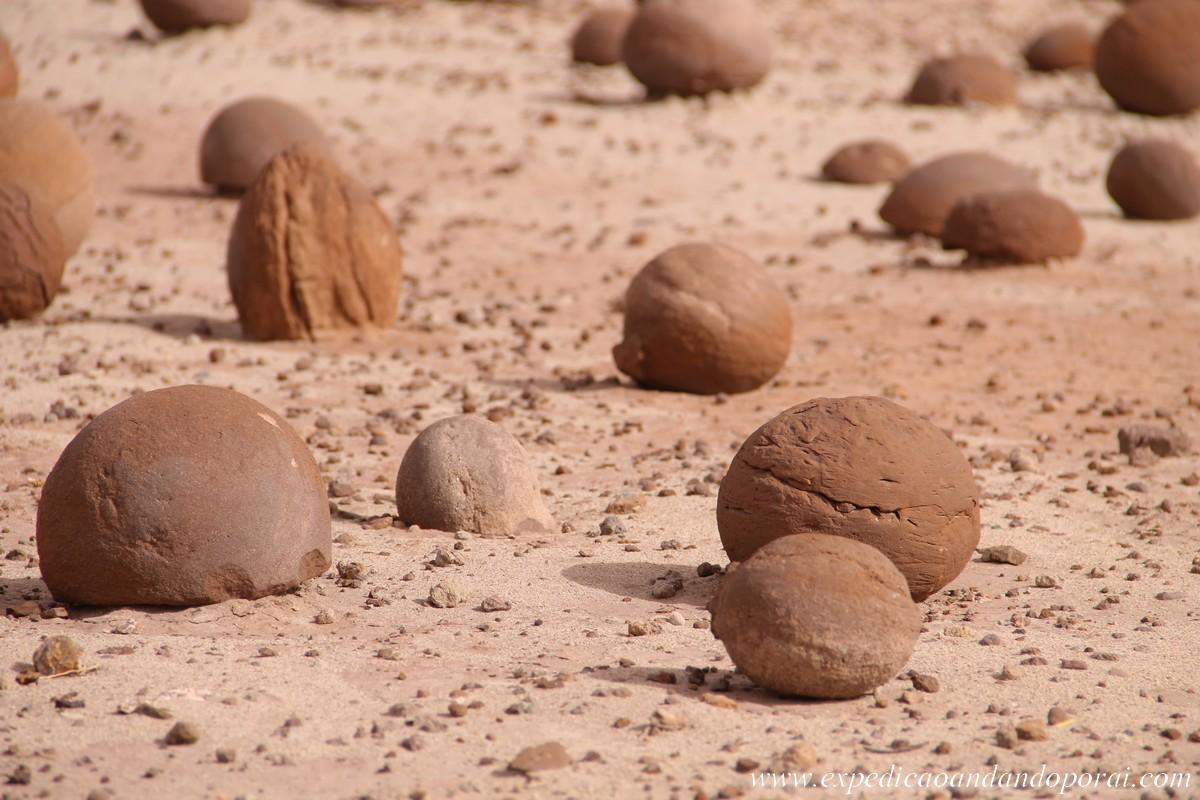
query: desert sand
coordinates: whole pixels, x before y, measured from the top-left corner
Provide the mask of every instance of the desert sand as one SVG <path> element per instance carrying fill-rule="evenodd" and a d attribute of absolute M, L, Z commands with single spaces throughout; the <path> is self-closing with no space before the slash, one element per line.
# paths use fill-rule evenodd
<path fill-rule="evenodd" d="M 1136 467 L 1116 451 L 1119 427 L 1145 421 L 1200 433 L 1200 276 L 1195 223 L 1129 223 L 1104 192 L 1109 157 L 1131 135 L 1200 142 L 1198 118 L 1151 119 L 1118 112 L 1090 73 L 1020 76 L 1018 105 L 1008 108 L 920 108 L 900 104 L 918 65 L 933 55 L 977 48 L 1019 67 L 1021 47 L 1047 24 L 1080 19 L 1096 30 L 1121 5 L 1100 0 L 764 1 L 779 47 L 766 83 L 746 94 L 648 103 L 625 70 L 571 68 L 566 43 L 587 5 L 569 0 L 524 4 L 424 1 L 364 12 L 293 0 L 260 0 L 246 25 L 161 39 L 131 0 L 3 0 L 0 23 L 22 68 L 22 96 L 42 99 L 73 122 L 95 164 L 99 216 L 42 318 L 0 327 L 0 773 L 2 797 L 660 798 L 792 796 L 751 788 L 749 777 L 796 743 L 812 745 L 820 771 L 911 770 L 1195 771 L 1200 763 L 1198 469 L 1194 454 Z M 1029 556 L 1020 566 L 972 561 L 952 585 L 921 604 L 926 620 L 908 670 L 937 677 L 937 692 L 917 691 L 903 674 L 863 699 L 815 703 L 774 697 L 735 673 L 704 609 L 721 578 L 696 572 L 703 562 L 725 565 L 714 518 L 718 482 L 743 438 L 780 410 L 816 396 L 884 394 L 948 430 L 971 461 L 983 494 L 981 546 L 1014 545 Z M 285 596 L 181 610 L 56 608 L 39 577 L 33 533 L 40 483 L 84 421 L 139 390 L 195 382 L 236 388 L 285 415 L 312 447 L 335 503 L 333 562 L 345 565 Z M 225 248 L 237 200 L 215 197 L 198 179 L 197 146 L 205 124 L 226 102 L 260 93 L 301 105 L 330 133 L 341 165 L 371 189 L 400 232 L 406 255 L 401 313 L 392 331 L 315 343 L 265 344 L 242 340 L 224 275 Z M 630 277 L 660 250 L 690 239 L 726 242 L 758 258 L 790 296 L 795 320 L 792 356 L 777 379 L 756 392 L 717 398 L 647 391 L 618 376 L 610 352 L 621 336 L 620 298 Z M 1047 266 L 964 269 L 934 242 L 893 238 L 875 213 L 888 187 L 837 186 L 817 180 L 821 161 L 846 140 L 890 137 L 919 162 L 955 149 L 981 148 L 1037 169 L 1042 187 L 1081 212 L 1088 237 L 1081 257 Z M 463 411 L 488 415 L 525 443 L 561 532 L 496 540 L 394 527 L 393 479 L 408 442 L 430 422 Z M 83 647 L 85 672 L 19 685 L 15 678 L 47 635 L 68 635 Z M 522 748 L 558 741 L 574 763 L 526 776 L 507 767 Z M 1000 746 L 997 730 L 1060 708 L 1044 739 Z M 437 583 L 456 589 L 461 605 L 435 609 L 424 602 Z M 651 583 L 673 569 L 683 578 L 677 595 L 654 599 Z M 163 744 L 178 720 L 199 730 L 194 745 Z M 599 535 L 605 517 L 618 516 L 624 532 Z M 430 566 L 440 547 L 463 563 Z M 492 596 L 508 610 L 478 610 Z"/>

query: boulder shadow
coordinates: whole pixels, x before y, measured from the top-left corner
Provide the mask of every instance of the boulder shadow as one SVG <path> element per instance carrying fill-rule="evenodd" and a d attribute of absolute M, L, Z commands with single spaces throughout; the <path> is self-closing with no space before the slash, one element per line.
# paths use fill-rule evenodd
<path fill-rule="evenodd" d="M 689 697 L 701 703 L 703 694 L 711 693 L 728 698 L 740 704 L 750 704 L 765 708 L 828 708 L 833 714 L 847 702 L 856 701 L 781 696 L 756 686 L 747 678 L 734 670 L 715 668 L 685 668 L 600 666 L 584 673 L 592 679 L 620 684 L 635 684 L 655 688 L 678 696 Z"/>
<path fill-rule="evenodd" d="M 242 338 L 240 324 L 235 320 L 219 320 L 197 314 L 177 313 L 166 313 L 162 314 L 146 314 L 131 316 L 90 316 L 87 321 L 94 322 L 133 325 L 182 340 L 194 334 L 208 340 L 247 341 Z"/>
<path fill-rule="evenodd" d="M 239 201 L 240 194 L 215 191 L 207 187 L 189 186 L 183 187 L 161 186 L 133 186 L 126 189 L 129 193 L 142 196 L 166 199 L 218 200 Z"/>
<path fill-rule="evenodd" d="M 688 605 L 700 608 L 705 607 L 715 592 L 718 584 L 718 576 L 701 578 L 696 575 L 695 565 L 689 563 L 609 562 L 585 562 L 565 568 L 561 574 L 569 580 L 579 585 L 606 591 L 618 596 L 635 598 L 670 605 Z M 683 588 L 671 597 L 656 598 L 651 595 L 651 588 L 657 578 L 672 570 L 679 572 L 683 579 Z"/>

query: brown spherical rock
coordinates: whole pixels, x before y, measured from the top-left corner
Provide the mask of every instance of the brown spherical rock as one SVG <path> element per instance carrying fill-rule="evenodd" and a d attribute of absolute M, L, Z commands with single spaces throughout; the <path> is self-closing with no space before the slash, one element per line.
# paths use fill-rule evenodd
<path fill-rule="evenodd" d="M 247 20 L 252 10 L 253 0 L 140 0 L 142 8 L 148 19 L 158 28 L 166 33 L 180 33 L 191 29 L 225 25 L 237 25 Z"/>
<path fill-rule="evenodd" d="M 1135 4 L 1111 22 L 1101 35 L 1096 47 L 1094 69 L 1101 86 L 1123 110 L 1151 115 L 1185 114 L 1200 107 L 1200 4 L 1192 0 L 1156 0 Z"/>
<path fill-rule="evenodd" d="M 1106 178 L 1106 190 L 1128 218 L 1152 220 L 1176 220 L 1192 218 L 1200 212 L 1200 168 L 1189 151 L 1176 143 L 1164 140 L 1147 139 L 1129 143 L 1117 152 L 1110 164 Z"/>
<path fill-rule="evenodd" d="M 772 540 L 798 533 L 823 533 L 847 537 L 876 547 L 890 558 L 906 577 L 913 599 L 919 602 L 952 581 L 968 562 L 980 536 L 979 500 L 971 468 L 952 440 L 944 432 L 905 408 L 879 397 L 819 398 L 786 410 L 762 426 L 743 443 L 720 486 L 717 509 L 718 529 L 729 558 L 741 562 Z"/>
<path fill-rule="evenodd" d="M 624 37 L 635 13 L 634 7 L 608 7 L 595 10 L 586 17 L 576 30 L 571 39 L 570 45 L 573 62 L 602 66 L 608 66 L 620 63 Z"/>
<path fill-rule="evenodd" d="M 68 256 L 75 253 L 85 238 L 92 221 L 94 210 L 93 177 L 91 162 L 74 132 L 64 120 L 41 104 L 30 100 L 13 98 L 0 100 L 0 181 L 16 184 L 49 209 L 58 225 Z"/>
<path fill-rule="evenodd" d="M 37 543 L 42 575 L 54 598 L 67 604 L 191 606 L 281 593 L 325 571 L 330 563 L 330 520 L 324 482 L 306 445 L 283 418 L 246 396 L 224 388 L 187 385 L 140 393 L 97 416 L 67 446 L 45 481 L 38 508 Z"/>
<path fill-rule="evenodd" d="M 0 98 L 17 96 L 19 88 L 19 70 L 7 38 L 0 34 Z"/>
<path fill-rule="evenodd" d="M 0 322 L 17 319 L 27 319 L 37 315 L 50 305 L 60 286 L 65 264 L 66 254 L 59 229 L 50 212 L 42 203 L 30 197 L 25 190 L 15 184 L 0 182 Z"/>
<path fill-rule="evenodd" d="M 242 198 L 229 241 L 227 262 L 229 283 L 244 334 L 258 340 L 309 338 L 337 330 L 390 327 L 396 319 L 402 277 L 402 252 L 396 233 L 370 193 L 319 152 L 300 146 L 288 149 L 273 159 Z"/>
<path fill-rule="evenodd" d="M 1010 69 L 992 57 L 984 55 L 965 54 L 930 60 L 922 66 L 906 98 L 908 103 L 926 105 L 963 105 L 971 103 L 981 103 L 993 105 L 1010 105 L 1016 103 L 1017 87 L 1016 77 Z"/>
<path fill-rule="evenodd" d="M 554 523 L 543 502 L 537 480 L 525 450 L 503 427 L 479 416 L 461 415 L 440 420 L 427 428 L 411 443 L 403 458 L 396 478 L 396 497 L 399 520 L 426 529 L 449 531 L 466 531 L 486 536 L 505 536 L 517 532 L 549 532 Z"/>
<path fill-rule="evenodd" d="M 853 184 L 872 184 L 894 181 L 910 170 L 911 163 L 906 153 L 893 143 L 881 140 L 865 140 L 844 145 L 837 150 L 824 162 L 821 171 L 823 177 L 830 181 Z"/>
<path fill-rule="evenodd" d="M 1092 33 L 1085 25 L 1078 23 L 1066 23 L 1049 28 L 1033 39 L 1026 47 L 1023 54 L 1028 67 L 1033 71 L 1048 72 L 1087 68 L 1091 68 L 1094 60 L 1096 41 Z"/>
<path fill-rule="evenodd" d="M 653 259 L 636 275 L 625 294 L 624 339 L 612 350 L 617 368 L 646 387 L 702 394 L 735 393 L 753 390 L 774 377 L 784 365 L 791 348 L 792 318 L 787 298 L 757 262 L 738 250 L 718 244 L 690 243 L 670 248 Z"/>
<path fill-rule="evenodd" d="M 910 597 L 905 578 L 888 558 L 875 548 L 847 538 L 818 534 L 785 536 L 767 544 L 747 560 L 730 568 L 711 604 L 713 634 L 722 641 L 735 665 L 755 683 L 780 694 L 820 698 L 847 698 L 859 696 L 894 678 L 911 658 L 923 617 Z"/>
<path fill-rule="evenodd" d="M 204 182 L 226 192 L 238 193 L 246 189 L 253 182 L 274 156 L 293 145 L 302 144 L 329 154 L 330 147 L 321 128 L 303 111 L 285 102 L 270 97 L 253 97 L 238 101 L 223 108 L 209 123 L 203 135 L 200 147 L 200 174 Z"/>
<path fill-rule="evenodd" d="M 1059 199 L 1034 190 L 1010 190 L 980 193 L 960 200 L 951 211 L 942 232 L 942 241 L 945 249 L 961 249 L 976 257 L 1019 263 L 1040 263 L 1049 259 L 1075 256 L 1080 252 L 1084 239 L 1083 227 L 1075 211 Z"/>
<path fill-rule="evenodd" d="M 879 211 L 881 218 L 898 231 L 904 233 L 923 233 L 938 237 L 953 206 L 962 198 L 981 191 L 1011 189 L 1035 189 L 1037 181 L 1032 172 L 985 153 L 968 151 L 942 156 L 912 170 L 896 182 Z"/>
<path fill-rule="evenodd" d="M 731 91 L 753 87 L 763 80 L 771 66 L 772 37 L 769 29 L 751 0 L 643 0 L 630 24 L 622 45 L 622 58 L 629 70 L 651 95 L 701 95 L 716 91 Z"/>

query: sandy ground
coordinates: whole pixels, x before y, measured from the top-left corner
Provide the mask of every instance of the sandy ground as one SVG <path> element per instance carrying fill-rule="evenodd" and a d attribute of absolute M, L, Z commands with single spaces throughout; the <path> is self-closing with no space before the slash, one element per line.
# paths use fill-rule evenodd
<path fill-rule="evenodd" d="M 1200 281 L 1194 224 L 1125 223 L 1103 192 L 1104 167 L 1124 137 L 1151 133 L 1197 142 L 1200 119 L 1151 120 L 1116 113 L 1089 74 L 1022 78 L 1019 109 L 911 109 L 896 102 L 925 56 L 976 46 L 1017 65 L 1021 44 L 1046 23 L 1077 18 L 1099 27 L 1117 3 L 1028 0 L 774 0 L 765 6 L 779 37 L 776 67 L 762 88 L 743 96 L 646 104 L 623 70 L 571 70 L 563 43 L 585 6 L 561 0 L 536 5 L 424 2 L 401 11 L 346 12 L 294 0 L 261 0 L 248 25 L 159 41 L 132 0 L 3 0 L 0 21 L 24 70 L 24 95 L 44 99 L 74 121 L 95 163 L 100 210 L 89 240 L 69 265 L 63 293 L 41 320 L 0 328 L 0 602 L 10 613 L 0 619 L 0 778 L 3 797 L 221 797 L 784 797 L 751 788 L 748 774 L 799 741 L 814 746 L 820 771 L 911 769 L 1197 770 L 1200 722 L 1196 457 L 1174 458 L 1136 469 L 1117 453 L 1117 428 L 1136 421 L 1171 422 L 1200 435 Z M 983 494 L 983 545 L 1013 544 L 1030 556 L 1020 567 L 972 562 L 952 586 L 923 604 L 927 622 L 909 668 L 938 677 L 941 691 L 919 694 L 900 676 L 873 698 L 819 703 L 778 700 L 735 675 L 703 609 L 720 578 L 696 576 L 700 562 L 725 563 L 714 521 L 716 483 L 741 439 L 776 412 L 807 398 L 861 393 L 889 395 L 951 431 L 974 465 Z M 29 600 L 52 605 L 39 577 L 33 533 L 39 486 L 62 448 L 87 419 L 139 390 L 187 382 L 232 386 L 287 414 L 329 478 L 355 490 L 336 502 L 334 559 L 370 567 L 359 584 L 339 585 L 335 570 L 284 597 L 176 611 L 71 609 L 67 618 L 15 617 Z M 196 176 L 197 141 L 207 119 L 228 100 L 265 92 L 306 106 L 332 133 L 343 165 L 376 191 L 406 246 L 404 308 L 395 329 L 376 337 L 315 345 L 244 343 L 225 285 L 223 253 L 236 202 L 211 197 Z M 661 248 L 692 238 L 726 241 L 758 257 L 794 301 L 794 353 L 776 382 L 758 392 L 721 399 L 642 391 L 617 376 L 609 351 L 621 332 L 618 300 L 630 276 Z M 959 256 L 888 237 L 874 213 L 886 189 L 826 186 L 812 176 L 834 146 L 869 134 L 890 136 L 920 160 L 960 147 L 984 148 L 1039 169 L 1042 185 L 1081 210 L 1089 239 L 1082 257 L 1046 268 L 954 269 Z M 562 534 L 488 541 L 360 522 L 394 512 L 392 481 L 407 443 L 425 424 L 466 408 L 500 421 L 529 448 Z M 85 648 L 89 673 L 17 686 L 14 671 L 48 634 L 69 634 Z M 1074 720 L 1012 750 L 997 746 L 996 729 L 1055 707 Z M 558 740 L 576 763 L 527 778 L 505 768 L 521 748 Z M 637 496 L 623 536 L 597 536 L 610 503 Z M 453 583 L 467 601 L 441 611 L 422 604 L 436 582 Z M 189 748 L 161 744 L 174 719 L 194 722 L 202 738 Z M 650 583 L 671 568 L 687 576 L 681 594 L 653 600 Z M 458 547 L 464 566 L 427 567 L 436 547 Z M 122 713 L 142 702 L 170 711 L 172 721 Z M 509 600 L 512 610 L 488 614 L 475 609 L 488 594 Z M 657 621 L 662 632 L 632 638 L 627 623 Z M 57 708 L 54 699 L 74 693 L 82 708 Z M 713 669 L 698 688 L 685 668 Z M 1013 471 L 1014 449 L 1036 469 Z"/>

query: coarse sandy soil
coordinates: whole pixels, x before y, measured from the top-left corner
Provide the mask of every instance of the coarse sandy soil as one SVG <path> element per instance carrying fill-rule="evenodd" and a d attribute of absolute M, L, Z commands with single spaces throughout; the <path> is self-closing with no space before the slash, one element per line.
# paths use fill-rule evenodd
<path fill-rule="evenodd" d="M 1021 46 L 1047 23 L 1080 19 L 1097 28 L 1121 7 L 1115 2 L 1020 0 L 770 0 L 763 5 L 778 36 L 776 66 L 763 86 L 744 95 L 647 103 L 624 70 L 571 69 L 564 43 L 586 5 L 568 0 L 530 5 L 425 1 L 394 9 L 346 11 L 298 0 L 260 0 L 248 24 L 161 40 L 131 0 L 2 0 L 0 22 L 23 69 L 22 95 L 43 99 L 74 122 L 95 165 L 99 215 L 54 304 L 39 320 L 0 327 L 0 607 L 0 778 L 3 797 L 111 797 L 637 798 L 836 796 L 751 789 L 749 774 L 801 741 L 814 747 L 820 771 L 911 769 L 1195 772 L 1200 761 L 1198 494 L 1195 455 L 1135 467 L 1116 451 L 1119 426 L 1152 421 L 1200 434 L 1200 273 L 1195 225 L 1124 222 L 1102 187 L 1107 159 L 1127 136 L 1153 134 L 1200 142 L 1200 119 L 1146 119 L 1116 112 L 1089 73 L 1022 77 L 1016 109 L 913 109 L 897 102 L 925 57 L 978 47 L 1019 67 Z M 742 438 L 780 410 L 815 396 L 888 395 L 950 431 L 972 463 L 983 495 L 983 545 L 1013 544 L 1029 555 L 1020 567 L 973 561 L 952 585 L 923 604 L 926 622 L 908 669 L 938 677 L 937 693 L 916 692 L 902 675 L 862 699 L 811 703 L 774 697 L 735 674 L 704 610 L 720 578 L 696 575 L 701 562 L 726 563 L 715 526 L 716 485 Z M 233 387 L 287 414 L 337 488 L 333 559 L 369 566 L 363 579 L 340 586 L 335 569 L 286 596 L 182 610 L 73 608 L 61 618 L 39 578 L 33 530 L 40 485 L 61 450 L 86 420 L 139 390 L 194 381 Z M 280 96 L 307 108 L 332 134 L 342 166 L 375 191 L 406 247 L 404 305 L 394 330 L 360 338 L 288 345 L 243 342 L 226 285 L 223 254 L 237 201 L 213 197 L 197 178 L 197 142 L 206 122 L 225 102 L 254 93 Z M 659 250 L 685 240 L 721 240 L 756 256 L 791 297 L 796 321 L 792 357 L 776 381 L 756 392 L 719 399 L 639 390 L 616 372 L 609 349 L 620 339 L 620 296 L 633 273 Z M 923 160 L 956 148 L 982 148 L 1038 169 L 1042 186 L 1079 209 L 1089 238 L 1080 258 L 1043 267 L 956 269 L 961 255 L 889 236 L 875 213 L 887 187 L 839 187 L 814 180 L 822 159 L 843 141 L 882 134 Z M 391 526 L 394 475 L 409 440 L 429 422 L 467 409 L 489 415 L 518 436 L 530 452 L 561 534 L 488 540 Z M 17 685 L 16 672 L 47 634 L 75 638 L 91 672 Z M 999 747 L 996 729 L 1057 707 L 1068 711 L 1044 740 Z M 507 768 L 520 749 L 560 741 L 575 763 L 526 777 Z M 466 600 L 450 610 L 423 603 L 434 583 L 453 584 Z M 198 743 L 168 748 L 162 738 L 177 719 L 199 727 Z M 670 569 L 686 576 L 681 593 L 656 601 L 649 587 Z M 426 566 L 437 547 L 457 547 L 463 566 Z M 599 537 L 599 522 L 616 511 L 627 532 Z M 170 712 L 172 720 L 123 713 L 142 702 Z M 506 612 L 477 610 L 490 594 L 512 603 Z M 629 622 L 658 622 L 646 636 L 629 636 Z M 697 687 L 685 668 L 709 669 Z M 71 692 L 83 707 L 55 708 Z"/>

